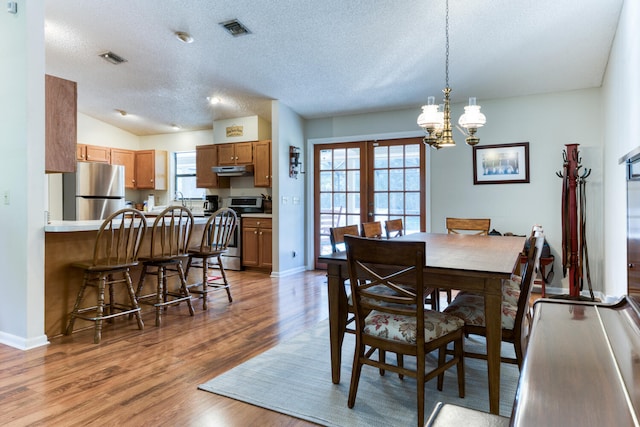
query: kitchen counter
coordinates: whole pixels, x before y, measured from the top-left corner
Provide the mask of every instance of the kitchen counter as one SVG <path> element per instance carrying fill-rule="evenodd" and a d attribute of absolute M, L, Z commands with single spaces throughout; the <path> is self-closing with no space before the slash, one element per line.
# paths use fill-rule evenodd
<path fill-rule="evenodd" d="M 44 232 L 70 232 L 93 231 L 97 231 L 103 223 L 103 220 L 87 220 L 81 221 L 59 220 L 57 221 L 52 221 L 44 227 Z M 194 215 L 194 225 L 205 224 L 208 218 L 198 216 Z M 150 215 L 147 219 L 147 223 L 150 228 L 155 220 L 155 216 Z"/>
<path fill-rule="evenodd" d="M 242 212 L 241 217 L 248 218 L 271 218 L 274 216 L 270 213 L 243 213 Z"/>
<path fill-rule="evenodd" d="M 68 314 L 71 312 L 83 278 L 82 270 L 72 267 L 72 263 L 92 258 L 97 232 L 103 220 L 93 221 L 53 221 L 45 227 L 45 332 L 49 338 L 63 334 L 68 320 Z M 195 218 L 193 230 L 191 237 L 191 246 L 199 244 L 207 218 Z M 141 245 L 139 255 L 144 257 L 150 253 L 151 234 L 148 228 Z M 155 276 L 149 275 L 145 283 L 146 293 L 155 286 Z M 135 266 L 131 271 L 133 282 L 137 286 L 141 268 Z M 93 323 L 78 319 L 76 323 L 78 330 L 87 327 L 93 327 Z M 187 283 L 195 283 L 199 278 L 197 269 L 193 269 Z M 95 301 L 95 289 L 87 289 L 86 301 Z M 121 290 L 117 290 L 117 294 L 120 301 L 128 296 Z M 174 278 L 170 280 L 169 287 L 173 289 L 178 286 Z M 149 228 L 156 218 L 147 218 Z M 146 305 L 142 310 L 149 310 Z"/>

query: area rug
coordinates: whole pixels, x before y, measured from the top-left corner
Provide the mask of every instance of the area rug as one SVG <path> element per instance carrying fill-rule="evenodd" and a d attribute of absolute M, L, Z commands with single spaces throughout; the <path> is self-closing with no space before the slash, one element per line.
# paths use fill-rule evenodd
<path fill-rule="evenodd" d="M 388 372 L 380 377 L 378 369 L 368 366 L 363 367 L 355 405 L 353 409 L 346 407 L 355 339 L 352 334 L 346 334 L 343 346 L 340 384 L 333 384 L 331 380 L 328 321 L 324 320 L 312 329 L 289 340 L 199 386 L 200 389 L 326 426 L 401 426 L 416 425 L 417 417 L 415 400 L 416 384 L 414 379 L 406 377 L 401 381 L 396 374 Z M 489 408 L 487 382 L 486 361 L 466 358 L 465 362 L 466 398 L 459 398 L 457 392 L 457 380 L 455 368 L 447 371 L 442 393 L 437 390 L 435 378 L 426 385 L 425 412 L 428 416 L 438 400 L 488 412 Z M 500 414 L 510 416 L 519 374 L 517 366 L 501 364 Z M 477 348 L 483 346 L 482 338 L 472 336 L 464 341 L 467 349 Z M 503 355 L 513 356 L 513 346 L 503 344 Z M 433 366 L 437 363 L 436 352 L 429 355 L 428 363 Z M 410 366 L 411 358 L 406 358 L 405 365 Z"/>

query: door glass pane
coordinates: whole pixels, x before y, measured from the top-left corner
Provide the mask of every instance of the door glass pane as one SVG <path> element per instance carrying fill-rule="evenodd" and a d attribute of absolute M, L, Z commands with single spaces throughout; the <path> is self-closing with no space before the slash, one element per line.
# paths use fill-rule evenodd
<path fill-rule="evenodd" d="M 383 168 L 387 168 L 389 163 L 388 160 L 388 146 L 378 146 L 374 148 L 374 169 Z"/>
<path fill-rule="evenodd" d="M 387 215 L 389 212 L 388 193 L 375 193 L 374 198 L 374 209 L 375 209 L 374 213 L 377 215 Z"/>
<path fill-rule="evenodd" d="M 346 167 L 346 149 L 336 149 L 333 153 L 333 169 L 345 169 Z"/>
<path fill-rule="evenodd" d="M 405 194 L 405 213 L 411 215 L 420 215 L 420 192 L 409 192 Z"/>
<path fill-rule="evenodd" d="M 401 145 L 397 146 L 393 146 L 389 147 L 389 168 L 402 168 L 404 165 L 404 146 Z"/>
<path fill-rule="evenodd" d="M 405 189 L 404 180 L 404 169 L 389 169 L 389 191 L 401 191 Z"/>
<path fill-rule="evenodd" d="M 420 168 L 420 146 L 417 144 L 412 144 L 410 145 L 405 145 L 405 158 L 404 156 L 405 167 L 409 168 L 410 167 L 415 167 Z"/>
<path fill-rule="evenodd" d="M 331 170 L 332 168 L 332 154 L 333 154 L 332 150 L 321 150 L 319 154 L 320 159 L 319 160 L 319 169 L 322 170 Z"/>
<path fill-rule="evenodd" d="M 348 149 L 347 150 L 347 168 L 350 169 L 355 169 L 359 170 L 360 168 L 360 149 L 358 148 L 350 148 Z"/>
<path fill-rule="evenodd" d="M 382 169 L 380 170 L 374 170 L 374 191 L 388 191 L 388 169 Z"/>
<path fill-rule="evenodd" d="M 320 200 L 320 211 L 323 212 L 331 212 L 332 208 L 332 200 L 331 193 L 321 193 L 319 198 Z"/>
<path fill-rule="evenodd" d="M 410 169 L 405 169 L 405 190 L 410 191 L 420 191 L 420 168 L 412 168 Z"/>
<path fill-rule="evenodd" d="M 354 191 L 359 192 L 360 190 L 360 173 L 359 169 L 354 171 L 347 171 L 347 190 L 350 191 Z"/>
<path fill-rule="evenodd" d="M 321 191 L 330 191 L 333 189 L 332 178 L 332 173 L 330 172 L 320 172 L 319 177 L 320 192 Z"/>
<path fill-rule="evenodd" d="M 405 213 L 404 198 L 404 192 L 390 192 L 389 195 L 389 213 L 392 215 L 401 215 Z"/>

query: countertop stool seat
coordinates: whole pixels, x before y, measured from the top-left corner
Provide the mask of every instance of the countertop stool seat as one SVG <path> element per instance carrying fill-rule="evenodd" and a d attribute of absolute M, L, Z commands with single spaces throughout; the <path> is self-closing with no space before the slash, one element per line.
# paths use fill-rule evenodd
<path fill-rule="evenodd" d="M 214 212 L 205 225 L 201 242 L 198 247 L 190 248 L 188 251 L 189 258 L 186 273 L 188 278 L 191 267 L 202 268 L 202 281 L 188 285 L 190 293 L 202 295 L 203 303 L 203 310 L 207 310 L 208 296 L 208 292 L 213 291 L 226 290 L 228 301 L 232 302 L 230 287 L 224 268 L 221 257 L 226 252 L 238 222 L 237 215 L 234 210 L 227 208 L 223 208 Z M 208 275 L 211 262 L 217 263 L 220 273 L 220 278 L 213 278 Z M 200 261 L 200 263 L 193 263 L 194 259 Z"/>
<path fill-rule="evenodd" d="M 183 302 L 187 303 L 190 315 L 195 315 L 189 292 L 187 288 L 186 276 L 181 262 L 187 258 L 187 251 L 194 222 L 194 217 L 188 208 L 181 206 L 169 206 L 156 217 L 151 230 L 150 256 L 138 258 L 142 264 L 142 269 L 136 293 L 139 302 L 155 306 L 155 325 L 160 327 L 162 318 L 162 309 Z M 146 275 L 153 275 L 157 276 L 155 292 L 142 295 Z M 167 286 L 169 277 L 177 277 L 181 285 L 177 290 L 169 291 Z"/>
<path fill-rule="evenodd" d="M 130 274 L 130 268 L 138 265 L 137 255 L 147 227 L 146 220 L 142 212 L 132 209 L 123 209 L 114 213 L 105 219 L 98 231 L 94 247 L 93 258 L 89 260 L 73 263 L 72 266 L 84 270 L 83 282 L 79 291 L 64 335 L 72 334 L 76 318 L 94 322 L 94 343 L 100 344 L 104 319 L 110 321 L 114 318 L 125 315 L 135 315 L 138 327 L 141 331 L 144 327 Z M 129 303 L 117 303 L 113 286 L 118 284 L 124 285 L 128 295 Z M 97 296 L 96 305 L 83 307 L 87 288 L 95 288 Z M 105 291 L 108 287 L 109 302 L 105 303 Z"/>

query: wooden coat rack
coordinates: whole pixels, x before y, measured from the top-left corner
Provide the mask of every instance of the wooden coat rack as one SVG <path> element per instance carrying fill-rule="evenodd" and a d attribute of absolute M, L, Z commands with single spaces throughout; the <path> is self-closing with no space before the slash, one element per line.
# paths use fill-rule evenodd
<path fill-rule="evenodd" d="M 585 191 L 586 179 L 591 174 L 591 169 L 583 168 L 578 149 L 579 144 L 566 144 L 566 148 L 563 152 L 563 170 L 555 173 L 563 179 L 562 196 L 562 251 L 563 273 L 565 277 L 568 270 L 569 276 L 569 299 L 581 299 L 581 292 L 586 278 L 591 296 L 590 300 L 594 300 L 590 276 L 586 235 L 586 195 Z"/>

